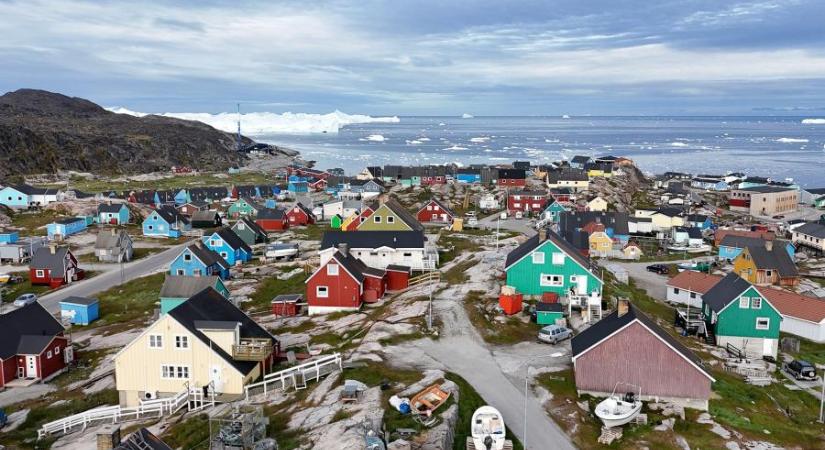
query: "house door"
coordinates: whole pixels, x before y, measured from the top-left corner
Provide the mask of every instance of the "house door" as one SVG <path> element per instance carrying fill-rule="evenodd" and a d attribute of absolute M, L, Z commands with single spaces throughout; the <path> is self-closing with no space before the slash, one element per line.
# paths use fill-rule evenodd
<path fill-rule="evenodd" d="M 26 378 L 37 378 L 36 356 L 26 355 Z"/>
<path fill-rule="evenodd" d="M 215 392 L 218 393 L 222 392 L 223 384 L 221 374 L 221 365 L 212 365 L 210 368 L 210 380 L 213 384 Z"/>
<path fill-rule="evenodd" d="M 767 339 L 763 339 L 763 353 L 762 351 L 763 356 L 768 355 L 772 356 L 774 355 L 773 350 L 773 346 L 774 340 L 770 339 L 765 338 Z"/>
<path fill-rule="evenodd" d="M 576 277 L 576 285 L 577 283 L 576 289 L 578 294 L 581 295 L 586 295 L 588 294 L 587 287 L 587 276 L 581 275 L 580 275 Z"/>

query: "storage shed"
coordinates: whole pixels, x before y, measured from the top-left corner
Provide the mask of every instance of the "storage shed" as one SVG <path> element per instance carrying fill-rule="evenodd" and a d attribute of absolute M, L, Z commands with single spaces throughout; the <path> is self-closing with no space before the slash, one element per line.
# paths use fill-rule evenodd
<path fill-rule="evenodd" d="M 283 294 L 275 297 L 271 302 L 272 312 L 274 316 L 297 316 L 300 312 L 300 308 L 304 298 L 302 294 Z"/>
<path fill-rule="evenodd" d="M 409 282 L 411 270 L 409 266 L 397 265 L 391 264 L 386 267 L 387 277 L 387 291 L 398 291 L 403 290 L 409 287 Z"/>
<path fill-rule="evenodd" d="M 70 296 L 59 302 L 62 319 L 68 319 L 72 325 L 87 325 L 99 318 L 99 299 L 82 297 Z"/>
<path fill-rule="evenodd" d="M 535 310 L 536 314 L 536 323 L 540 325 L 544 325 L 557 324 L 558 321 L 564 319 L 563 312 L 563 305 L 560 303 L 547 303 L 541 302 L 536 304 Z"/>

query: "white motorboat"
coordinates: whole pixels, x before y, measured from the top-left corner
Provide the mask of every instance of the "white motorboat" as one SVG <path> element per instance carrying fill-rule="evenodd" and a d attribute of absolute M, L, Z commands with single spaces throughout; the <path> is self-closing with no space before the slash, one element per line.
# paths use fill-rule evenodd
<path fill-rule="evenodd" d="M 708 244 L 704 244 L 697 246 L 690 246 L 675 244 L 667 247 L 668 250 L 674 252 L 698 253 L 703 253 L 708 252 L 712 250 L 712 246 Z"/>
<path fill-rule="evenodd" d="M 640 399 L 640 388 L 637 395 L 632 391 L 622 395 L 617 395 L 616 390 L 621 383 L 617 383 L 611 395 L 596 406 L 595 411 L 596 416 L 603 422 L 606 427 L 619 427 L 628 423 L 634 419 L 640 412 L 642 407 L 642 403 Z"/>
<path fill-rule="evenodd" d="M 501 413 L 494 407 L 485 405 L 477 409 L 472 416 L 471 434 L 475 450 L 500 450 L 504 449 L 506 440 L 506 431 L 504 422 Z"/>

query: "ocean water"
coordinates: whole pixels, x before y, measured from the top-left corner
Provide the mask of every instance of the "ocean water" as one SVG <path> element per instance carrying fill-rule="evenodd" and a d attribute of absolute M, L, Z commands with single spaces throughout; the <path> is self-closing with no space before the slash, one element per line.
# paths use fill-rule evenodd
<path fill-rule="evenodd" d="M 252 136 L 259 141 L 282 145 L 300 151 L 305 159 L 316 161 L 319 168 L 343 167 L 351 175 L 370 165 L 399 164 L 405 165 L 459 163 L 504 163 L 519 159 L 540 163 L 571 158 L 576 154 L 625 156 L 632 158 L 644 172 L 659 173 L 670 170 L 697 173 L 722 173 L 734 171 L 781 180 L 791 178 L 804 187 L 825 187 L 825 124 L 802 124 L 803 117 L 573 117 L 568 119 L 557 117 L 401 117 L 398 123 L 347 124 L 336 133 L 296 134 L 262 134 Z"/>

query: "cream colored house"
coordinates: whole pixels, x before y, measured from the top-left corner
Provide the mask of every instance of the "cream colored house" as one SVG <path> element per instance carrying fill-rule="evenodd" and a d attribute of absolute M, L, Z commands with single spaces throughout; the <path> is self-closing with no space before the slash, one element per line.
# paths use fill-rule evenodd
<path fill-rule="evenodd" d="M 233 401 L 244 394 L 244 387 L 270 371 L 274 355 L 278 350 L 278 341 L 269 333 L 211 287 L 202 291 L 161 317 L 114 356 L 116 385 L 122 407 L 138 406 L 141 401 L 172 396 L 188 388 L 200 388 L 215 394 L 217 401 Z"/>
<path fill-rule="evenodd" d="M 587 202 L 587 211 L 597 211 L 601 212 L 603 211 L 607 211 L 608 205 L 607 201 L 601 197 L 598 196 Z"/>
<path fill-rule="evenodd" d="M 638 218 L 649 218 L 652 222 L 652 231 L 670 231 L 672 228 L 677 227 L 684 226 L 685 222 L 681 209 L 675 208 L 665 208 L 667 207 L 654 210 L 639 209 L 635 211 L 634 215 Z"/>

